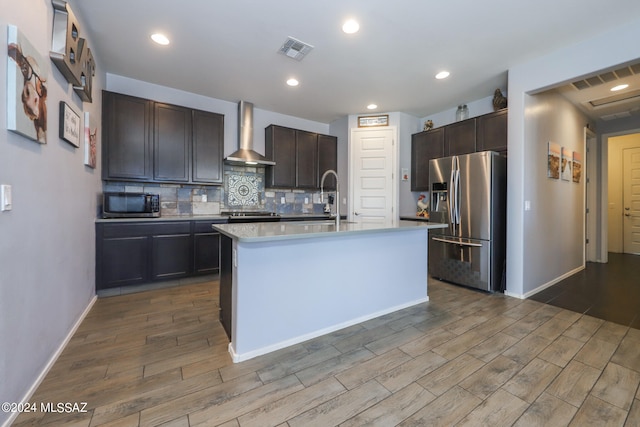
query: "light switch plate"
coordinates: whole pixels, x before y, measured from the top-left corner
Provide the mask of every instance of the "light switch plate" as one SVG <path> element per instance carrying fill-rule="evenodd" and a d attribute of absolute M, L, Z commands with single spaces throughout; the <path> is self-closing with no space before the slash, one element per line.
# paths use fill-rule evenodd
<path fill-rule="evenodd" d="M 4 185 L 0 185 L 0 211 L 7 211 L 12 209 L 12 198 L 11 185 L 6 185 L 2 184 Z"/>

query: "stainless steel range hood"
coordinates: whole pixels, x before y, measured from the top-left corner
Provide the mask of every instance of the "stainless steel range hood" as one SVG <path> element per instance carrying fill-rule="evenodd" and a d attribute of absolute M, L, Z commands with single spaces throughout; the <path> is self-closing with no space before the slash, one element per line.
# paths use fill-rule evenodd
<path fill-rule="evenodd" d="M 252 165 L 275 165 L 275 163 L 253 150 L 253 104 L 245 101 L 240 101 L 238 105 L 238 127 L 239 149 L 234 152 L 225 158 L 226 162 L 231 164 Z"/>

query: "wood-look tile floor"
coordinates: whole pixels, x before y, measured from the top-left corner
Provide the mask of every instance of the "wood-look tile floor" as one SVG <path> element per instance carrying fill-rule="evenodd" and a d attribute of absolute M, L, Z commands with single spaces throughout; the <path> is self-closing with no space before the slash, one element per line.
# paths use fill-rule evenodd
<path fill-rule="evenodd" d="M 86 413 L 23 413 L 13 425 L 90 426 L 291 426 L 528 426 L 640 426 L 640 330 L 530 300 L 519 300 L 499 294 L 491 295 L 435 281 L 429 283 L 430 301 L 235 365 L 227 352 L 227 338 L 217 318 L 218 285 L 216 281 L 99 299 L 30 401 L 35 402 L 87 402 Z"/>

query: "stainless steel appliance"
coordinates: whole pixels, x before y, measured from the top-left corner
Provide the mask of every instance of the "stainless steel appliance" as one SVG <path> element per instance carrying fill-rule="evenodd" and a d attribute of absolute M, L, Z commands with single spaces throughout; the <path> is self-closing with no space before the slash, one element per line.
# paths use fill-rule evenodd
<path fill-rule="evenodd" d="M 129 218 L 160 217 L 160 203 L 158 194 L 138 193 L 113 192 L 105 192 L 103 195 L 103 218 Z"/>
<path fill-rule="evenodd" d="M 430 205 L 430 221 L 449 224 L 447 228 L 430 230 L 429 249 L 429 272 L 434 277 L 455 283 L 488 291 L 504 291 L 503 276 L 506 251 L 506 159 L 497 153 L 488 151 L 431 160 L 429 165 Z"/>
<path fill-rule="evenodd" d="M 259 211 L 224 211 L 220 214 L 228 217 L 228 223 L 238 223 L 261 222 L 276 222 L 281 220 L 281 216 L 273 212 Z"/>

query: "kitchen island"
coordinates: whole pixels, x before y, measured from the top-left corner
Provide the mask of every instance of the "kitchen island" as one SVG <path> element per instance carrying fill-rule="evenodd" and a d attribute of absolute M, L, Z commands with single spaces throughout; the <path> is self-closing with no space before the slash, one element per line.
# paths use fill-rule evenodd
<path fill-rule="evenodd" d="M 220 270 L 220 317 L 230 339 L 229 350 L 236 363 L 395 311 L 427 301 L 427 265 L 428 229 L 445 227 L 441 224 L 406 221 L 394 221 L 390 223 L 357 223 L 341 222 L 337 228 L 333 221 L 317 222 L 226 224 L 216 224 L 212 227 L 221 233 Z"/>

